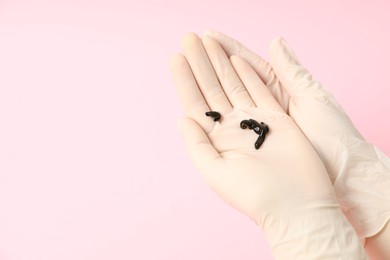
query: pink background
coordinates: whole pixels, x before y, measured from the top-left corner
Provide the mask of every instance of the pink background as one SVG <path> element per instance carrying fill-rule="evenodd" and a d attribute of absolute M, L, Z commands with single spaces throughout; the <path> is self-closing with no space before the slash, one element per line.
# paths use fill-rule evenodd
<path fill-rule="evenodd" d="M 234 36 L 267 59 L 267 45 L 273 37 L 282 35 L 290 42 L 305 65 L 333 92 L 365 137 L 390 155 L 389 90 L 390 30 L 389 1 L 261 1 L 250 0 L 230 1 L 223 0 L 169 1 L 81 0 L 46 1 L 40 0 L 0 0 L 0 260 L 157 259 L 161 260 L 238 259 L 272 259 L 263 235 L 250 220 L 222 203 L 204 184 L 185 154 L 181 139 L 176 129 L 176 119 L 182 115 L 168 70 L 168 59 L 171 54 L 180 50 L 179 40 L 186 31 L 201 33 L 206 29 L 213 28 Z"/>

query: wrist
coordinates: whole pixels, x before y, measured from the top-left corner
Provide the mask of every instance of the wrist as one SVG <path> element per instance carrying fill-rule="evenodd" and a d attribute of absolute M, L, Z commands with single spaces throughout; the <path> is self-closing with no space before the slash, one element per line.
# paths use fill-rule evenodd
<path fill-rule="evenodd" d="M 350 225 L 341 211 L 338 204 L 330 202 L 330 203 L 307 205 L 297 208 L 283 214 L 270 214 L 263 216 L 259 225 L 264 232 L 273 253 L 276 259 L 358 259 L 367 259 L 363 248 L 352 226 Z"/>
<path fill-rule="evenodd" d="M 390 218 L 390 162 L 389 158 L 373 145 L 366 142 L 362 142 L 353 149 L 343 154 L 341 165 L 344 165 L 338 169 L 338 175 L 334 184 L 334 189 L 340 204 L 344 213 L 359 235 L 362 239 L 372 236 L 381 231 L 385 224 Z"/>

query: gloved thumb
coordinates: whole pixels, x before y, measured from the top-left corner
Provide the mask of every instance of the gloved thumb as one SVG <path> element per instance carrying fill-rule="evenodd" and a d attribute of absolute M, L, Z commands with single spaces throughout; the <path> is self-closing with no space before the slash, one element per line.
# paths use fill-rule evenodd
<path fill-rule="evenodd" d="M 198 169 L 202 169 L 207 166 L 208 166 L 219 158 L 220 158 L 220 154 L 218 152 L 211 143 L 207 135 L 204 131 L 199 124 L 192 119 L 188 118 L 180 118 L 177 123 L 179 130 L 182 135 L 183 136 L 187 152 L 190 158 Z"/>
<path fill-rule="evenodd" d="M 278 37 L 271 42 L 269 49 L 271 59 L 271 63 L 275 74 L 285 89 L 291 97 L 298 96 L 307 96 L 314 93 L 311 90 L 317 89 L 315 90 L 322 89 L 322 88 L 319 82 L 313 80 L 311 73 L 307 69 L 302 66 L 294 52 L 287 43 L 282 37 Z"/>

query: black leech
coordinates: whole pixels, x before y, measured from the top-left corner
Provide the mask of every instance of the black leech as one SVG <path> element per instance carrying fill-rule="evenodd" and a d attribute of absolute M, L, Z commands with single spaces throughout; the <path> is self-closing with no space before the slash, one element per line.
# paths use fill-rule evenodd
<path fill-rule="evenodd" d="M 249 128 L 250 130 L 254 130 L 255 133 L 259 135 L 259 136 L 255 143 L 255 149 L 259 149 L 264 141 L 267 133 L 269 132 L 269 127 L 263 122 L 260 123 L 260 124 L 256 121 L 252 119 L 248 119 L 250 120 L 245 120 L 241 121 L 240 126 L 243 129 Z"/>
<path fill-rule="evenodd" d="M 208 111 L 210 112 L 206 112 L 205 115 L 211 117 L 215 122 L 220 120 L 221 116 L 221 114 L 215 111 Z"/>

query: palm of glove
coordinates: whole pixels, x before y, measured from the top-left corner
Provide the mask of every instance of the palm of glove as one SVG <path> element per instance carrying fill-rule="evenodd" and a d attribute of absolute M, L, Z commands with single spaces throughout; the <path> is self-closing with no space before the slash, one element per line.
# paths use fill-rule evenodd
<path fill-rule="evenodd" d="M 221 47 L 210 38 L 201 42 L 198 37 L 191 34 L 184 38 L 185 57 L 177 54 L 171 61 L 171 70 L 184 108 L 189 118 L 181 121 L 180 127 L 186 141 L 187 150 L 192 160 L 208 184 L 222 199 L 261 224 L 264 216 L 285 217 L 292 209 L 302 207 L 309 203 L 318 205 L 335 202 L 333 190 L 325 169 L 313 148 L 291 118 L 283 110 L 249 65 L 238 57 L 233 57 L 230 62 Z M 269 131 L 260 149 L 256 150 L 254 145 L 259 135 L 252 130 L 240 128 L 240 121 L 250 119 L 266 123 L 269 127 Z M 204 113 L 211 110 L 222 113 L 221 121 L 215 122 Z"/>
<path fill-rule="evenodd" d="M 286 212 L 293 207 L 299 207 L 306 203 L 313 201 L 320 203 L 323 198 L 329 198 L 333 191 L 322 164 L 310 144 L 290 117 L 281 112 L 258 108 L 249 108 L 244 111 L 235 109 L 224 115 L 220 123 L 217 123 L 212 131 L 208 133 L 208 139 L 220 156 L 213 161 L 203 160 L 202 155 L 194 162 L 211 188 L 225 201 L 257 221 L 259 217 L 267 213 Z M 254 144 L 258 136 L 253 130 L 239 128 L 241 120 L 249 118 L 268 123 L 270 130 L 260 148 L 256 151 Z"/>

